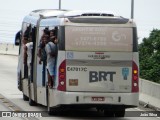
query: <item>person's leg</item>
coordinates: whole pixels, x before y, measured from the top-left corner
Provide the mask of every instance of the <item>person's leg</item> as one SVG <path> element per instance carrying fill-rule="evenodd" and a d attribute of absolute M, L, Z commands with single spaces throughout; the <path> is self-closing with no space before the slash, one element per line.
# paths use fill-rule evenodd
<path fill-rule="evenodd" d="M 31 80 L 31 66 L 28 62 L 27 66 L 28 64 L 28 80 L 32 81 Z"/>
<path fill-rule="evenodd" d="M 54 73 L 54 66 L 50 65 L 48 69 L 48 71 L 50 75 L 50 77 L 51 87 L 55 86 L 54 81 L 55 78 Z"/>
<path fill-rule="evenodd" d="M 54 75 L 51 76 L 52 81 L 52 85 L 54 88 L 55 84 Z"/>
<path fill-rule="evenodd" d="M 42 75 L 42 85 L 45 86 L 45 81 L 46 77 L 45 73 L 46 75 L 46 67 L 45 62 L 43 62 Z"/>
<path fill-rule="evenodd" d="M 24 64 L 24 78 L 28 78 L 28 65 L 26 64 Z"/>
<path fill-rule="evenodd" d="M 47 69 L 48 77 L 48 84 L 49 88 L 52 88 L 53 86 L 52 78 L 48 70 Z"/>
<path fill-rule="evenodd" d="M 54 66 L 53 69 L 53 73 L 52 78 L 54 88 L 56 85 L 56 66 Z"/>
<path fill-rule="evenodd" d="M 31 82 L 33 82 L 33 64 L 31 62 L 30 67 L 30 74 Z"/>

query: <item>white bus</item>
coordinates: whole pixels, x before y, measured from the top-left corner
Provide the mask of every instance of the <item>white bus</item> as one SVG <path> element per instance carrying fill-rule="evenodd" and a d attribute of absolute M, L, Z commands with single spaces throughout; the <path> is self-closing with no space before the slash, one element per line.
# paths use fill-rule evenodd
<path fill-rule="evenodd" d="M 109 116 L 124 117 L 126 108 L 138 107 L 139 91 L 139 63 L 137 43 L 137 30 L 136 25 L 132 20 L 118 16 L 114 16 L 114 14 L 103 11 L 78 11 L 56 10 L 35 10 L 25 17 L 22 24 L 22 36 L 25 36 L 25 31 L 29 30 L 32 34 L 31 35 L 33 42 L 31 74 L 30 75 L 23 60 L 24 52 L 22 39 L 20 43 L 20 47 L 18 69 L 18 87 L 23 93 L 23 100 L 29 100 L 29 105 L 34 105 L 37 103 L 48 107 L 48 114 L 56 114 L 65 108 L 95 108 L 104 111 L 104 115 Z M 49 30 L 57 28 L 56 32 L 58 39 L 58 51 L 56 59 L 56 80 L 55 78 L 56 86 L 53 88 L 48 88 L 46 70 L 44 65 L 39 64 L 38 49 L 43 32 L 46 28 Z"/>

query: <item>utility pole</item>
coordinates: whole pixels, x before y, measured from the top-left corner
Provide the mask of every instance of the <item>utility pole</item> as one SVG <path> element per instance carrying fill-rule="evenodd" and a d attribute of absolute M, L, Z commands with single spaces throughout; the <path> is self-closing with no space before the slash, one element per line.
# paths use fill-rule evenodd
<path fill-rule="evenodd" d="M 131 0 L 131 19 L 134 19 L 134 0 Z"/>
<path fill-rule="evenodd" d="M 59 10 L 61 10 L 61 0 L 59 0 Z"/>

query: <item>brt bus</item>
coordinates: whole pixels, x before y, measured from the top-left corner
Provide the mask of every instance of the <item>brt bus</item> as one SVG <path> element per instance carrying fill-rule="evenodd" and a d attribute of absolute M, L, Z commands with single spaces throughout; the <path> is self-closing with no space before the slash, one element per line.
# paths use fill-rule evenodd
<path fill-rule="evenodd" d="M 32 53 L 32 66 L 30 75 L 28 75 L 27 67 L 23 63 L 24 50 L 23 47 L 23 40 L 21 40 L 19 45 L 20 47 L 18 69 L 18 87 L 23 93 L 23 100 L 29 100 L 30 105 L 40 104 L 48 107 L 48 114 L 57 114 L 63 108 L 95 108 L 104 111 L 104 115 L 123 117 L 125 114 L 125 109 L 139 106 L 138 105 L 139 93 L 139 63 L 137 43 L 137 30 L 136 25 L 133 20 L 132 20 L 118 16 L 114 16 L 114 14 L 103 11 L 78 11 L 56 10 L 35 10 L 25 17 L 22 24 L 22 39 L 27 29 L 32 33 L 33 48 Z M 43 32 L 46 28 L 50 30 L 57 28 L 56 32 L 58 40 L 58 51 L 56 59 L 56 78 L 55 80 L 56 84 L 53 89 L 48 87 L 46 69 L 44 69 L 42 64 L 39 64 L 38 49 Z"/>

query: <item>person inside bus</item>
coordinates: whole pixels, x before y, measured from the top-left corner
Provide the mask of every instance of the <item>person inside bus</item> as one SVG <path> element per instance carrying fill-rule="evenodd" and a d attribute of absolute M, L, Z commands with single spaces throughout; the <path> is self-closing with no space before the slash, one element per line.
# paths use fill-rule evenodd
<path fill-rule="evenodd" d="M 32 34 L 31 32 L 28 39 L 28 43 L 26 43 L 25 48 L 26 53 L 27 57 L 27 63 L 29 76 L 32 77 L 30 76 L 31 74 L 31 69 L 32 55 L 33 44 L 32 39 Z"/>
<path fill-rule="evenodd" d="M 39 49 L 38 54 L 40 58 L 41 56 L 41 48 L 42 50 L 45 46 L 44 37 L 47 36 L 49 37 L 50 36 L 50 32 L 49 32 L 48 28 L 45 28 L 43 31 L 43 33 L 41 37 L 40 42 L 38 48 L 39 46 Z M 41 62 L 41 61 L 40 60 L 40 62 Z"/>
<path fill-rule="evenodd" d="M 48 79 L 48 84 L 49 88 L 53 88 L 51 87 L 55 86 L 55 73 L 57 72 L 55 72 L 56 54 L 57 54 L 56 45 L 57 40 L 55 36 L 51 38 L 50 37 L 50 42 L 47 43 L 45 47 L 45 48 L 47 55 L 47 65 Z"/>
<path fill-rule="evenodd" d="M 55 29 L 51 29 L 53 30 L 50 30 L 50 39 L 54 38 L 55 36 Z"/>
<path fill-rule="evenodd" d="M 29 36 L 25 35 L 22 37 L 23 45 L 23 51 L 24 49 L 23 57 L 24 71 L 24 78 L 28 78 L 28 71 L 27 58 L 27 52 L 26 45 L 28 42 L 28 37 Z"/>
<path fill-rule="evenodd" d="M 30 31 L 29 33 L 31 25 L 29 25 L 24 32 L 23 38 L 23 42 L 24 54 L 24 61 L 23 61 L 26 66 L 27 64 L 27 56 L 26 45 L 28 42 Z"/>
<path fill-rule="evenodd" d="M 45 80 L 46 76 L 45 73 L 46 69 L 46 65 L 47 55 L 45 49 L 45 45 L 46 45 L 48 41 L 46 41 L 44 34 L 41 38 L 41 41 L 38 47 L 39 48 L 38 51 L 39 60 L 39 64 L 42 64 L 42 86 L 45 86 Z"/>
<path fill-rule="evenodd" d="M 50 33 L 49 28 L 46 27 L 43 31 L 43 35 L 41 36 L 46 35 L 50 35 Z"/>
<path fill-rule="evenodd" d="M 39 48 L 38 51 L 38 55 L 40 59 L 39 62 L 40 65 L 42 63 L 40 62 L 45 62 L 46 61 L 46 57 L 44 47 L 45 49 L 46 42 L 50 42 L 49 41 L 45 41 L 45 37 L 49 37 L 50 33 L 48 29 L 49 28 L 45 28 L 43 31 L 43 34 L 40 40 L 39 46 L 37 47 Z"/>
<path fill-rule="evenodd" d="M 47 41 L 50 41 L 45 38 L 49 38 L 49 34 L 50 34 L 48 29 L 45 28 L 43 31 L 43 34 L 41 38 L 40 43 L 38 47 L 38 52 L 39 60 L 39 64 L 43 63 L 41 64 L 43 64 L 42 73 L 42 86 L 45 86 L 45 80 L 46 76 L 45 75 L 46 67 L 47 55 L 45 49 L 45 45 L 49 42 Z"/>

